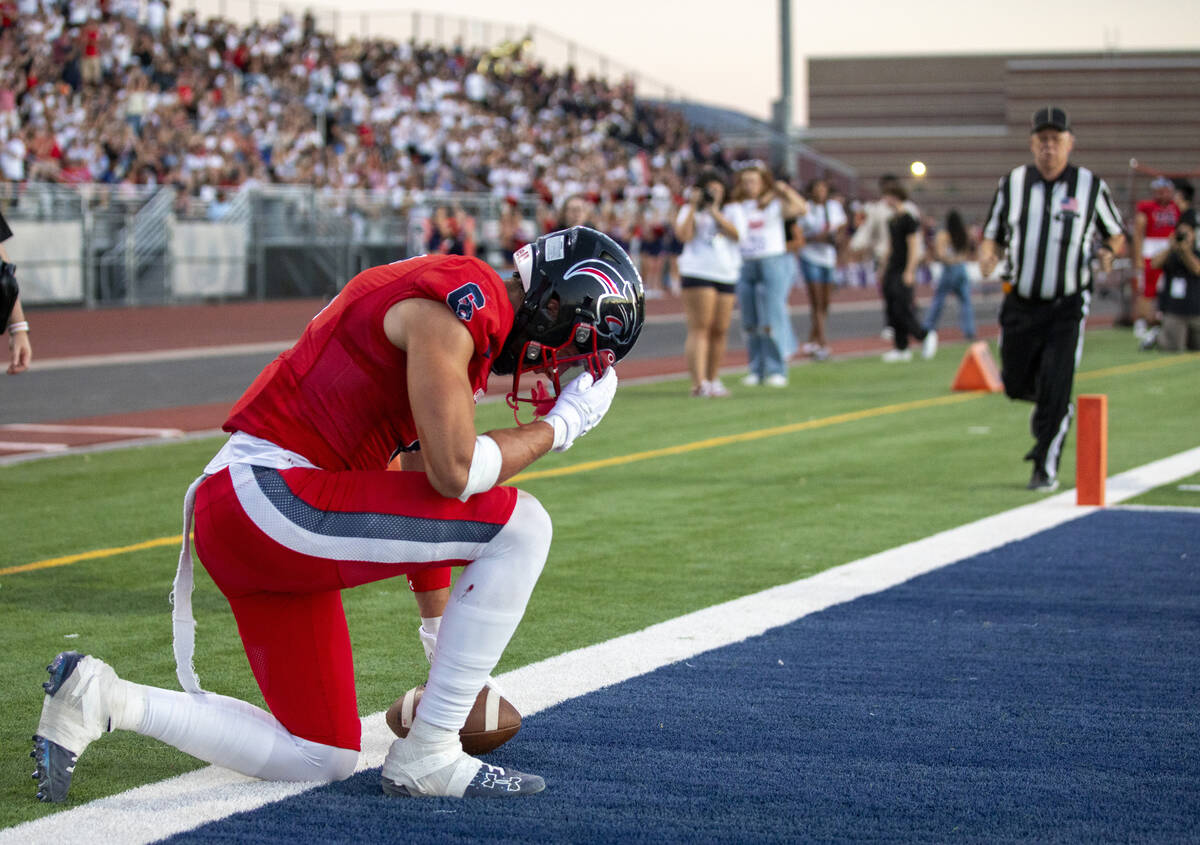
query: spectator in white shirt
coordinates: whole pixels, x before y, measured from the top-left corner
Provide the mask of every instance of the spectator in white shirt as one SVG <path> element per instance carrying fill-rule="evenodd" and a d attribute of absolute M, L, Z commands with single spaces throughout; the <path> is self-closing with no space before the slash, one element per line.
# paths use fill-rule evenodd
<path fill-rule="evenodd" d="M 826 325 L 837 261 L 837 245 L 847 226 L 847 218 L 841 203 L 829 197 L 829 185 L 824 179 L 816 179 L 809 184 L 807 193 L 809 202 L 808 212 L 797 221 L 804 237 L 804 244 L 799 253 L 800 268 L 806 285 L 810 306 L 810 332 L 808 342 L 804 344 L 803 351 L 818 360 L 827 360 L 830 354 L 826 332 Z"/>
<path fill-rule="evenodd" d="M 719 369 L 724 357 L 740 268 L 739 235 L 737 228 L 723 213 L 726 192 L 725 181 L 714 169 L 702 173 L 690 192 L 688 202 L 681 207 L 675 222 L 675 235 L 683 245 L 679 260 L 682 294 L 687 320 L 685 352 L 692 381 L 691 395 L 697 397 L 724 397 L 730 394 L 720 380 Z"/>
<path fill-rule="evenodd" d="M 737 290 L 743 329 L 747 338 L 749 357 L 749 372 L 742 382 L 747 385 L 787 386 L 787 361 L 795 351 L 796 345 L 788 311 L 788 294 L 795 272 L 794 258 L 786 251 L 784 219 L 798 217 L 807 211 L 807 203 L 798 192 L 783 180 L 776 181 L 762 162 L 749 162 L 738 168 L 736 185 L 726 214 L 738 229 L 740 250 L 743 260 Z"/>

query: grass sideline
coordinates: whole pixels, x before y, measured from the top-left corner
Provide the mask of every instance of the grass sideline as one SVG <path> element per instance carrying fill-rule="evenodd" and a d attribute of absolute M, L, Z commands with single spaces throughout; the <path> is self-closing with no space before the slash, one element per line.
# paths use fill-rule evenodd
<path fill-rule="evenodd" d="M 1190 477 L 1156 488 L 1129 500 L 1123 504 L 1133 505 L 1163 507 L 1177 507 L 1200 508 L 1200 473 Z M 1187 487 L 1193 489 L 1181 489 Z"/>
<path fill-rule="evenodd" d="M 564 455 L 547 456 L 519 484 L 542 499 L 555 519 L 556 535 L 547 569 L 500 672 L 815 572 L 1025 503 L 1028 406 L 998 396 L 948 393 L 962 347 L 948 346 L 936 361 L 894 367 L 865 358 L 794 368 L 788 390 L 734 388 L 733 400 L 688 400 L 684 381 L 624 386 L 606 423 Z M 170 548 L 153 548 L 0 577 L 0 603 L 8 646 L 1 655 L 0 722 L 7 750 L 0 764 L 0 828 L 54 811 L 34 801 L 27 739 L 36 724 L 43 666 L 64 647 L 97 653 L 132 680 L 175 687 L 167 595 L 175 562 Z M 0 529 L 8 541 L 0 569 L 96 549 L 129 546 L 179 534 L 182 491 L 220 442 L 211 440 L 50 459 L 0 468 Z M 1111 474 L 1195 446 L 1200 397 L 1195 390 L 1200 356 L 1168 358 L 1137 353 L 1123 331 L 1090 332 L 1076 393 L 1108 393 Z M 355 648 L 361 713 L 377 712 L 424 676 L 412 605 L 404 582 L 392 580 L 348 591 L 344 596 Z M 76 774 L 72 805 L 194 768 L 199 764 L 153 740 L 117 733 L 90 747 Z M 223 599 L 202 573 L 197 588 L 198 666 L 205 687 L 260 702 Z M 480 407 L 481 428 L 504 426 L 511 417 L 500 404 Z M 1073 436 L 1061 471 L 1067 485 L 1073 477 Z"/>

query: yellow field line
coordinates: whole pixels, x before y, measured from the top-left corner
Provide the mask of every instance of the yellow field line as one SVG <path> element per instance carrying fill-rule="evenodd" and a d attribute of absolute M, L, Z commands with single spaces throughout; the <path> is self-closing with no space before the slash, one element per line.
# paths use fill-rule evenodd
<path fill-rule="evenodd" d="M 510 479 L 508 483 L 520 481 L 563 476 L 609 467 L 751 441 L 913 410 L 963 402 L 987 393 L 959 393 L 928 399 L 918 400 L 856 411 L 807 421 L 702 440 L 684 444 L 550 469 L 521 473 Z"/>
<path fill-rule="evenodd" d="M 684 444 L 550 469 L 521 473 L 508 480 L 514 482 L 565 476 L 589 471 L 752 441 L 926 408 L 960 403 L 988 394 L 981 392 L 967 392 L 876 407 L 812 420 L 707 439 Z M 181 544 L 182 534 L 145 541 L 126 546 L 95 550 L 0 569 L 0 576 L 55 567 L 149 549 Z M 1086 380 L 1156 369 L 1200 359 L 1200 354 L 1188 354 L 1123 365 L 1079 374 L 1076 380 Z"/>
<path fill-rule="evenodd" d="M 94 550 L 0 569 L 0 575 L 4 575 L 69 565 L 78 562 L 171 545 L 181 545 L 182 535 L 158 538 L 126 546 Z"/>
<path fill-rule="evenodd" d="M 1188 353 L 1170 357 L 1157 358 L 1132 364 L 1120 365 L 1079 374 L 1075 377 L 1077 381 L 1085 381 L 1093 379 L 1157 369 L 1193 361 L 1200 360 L 1200 353 Z"/>

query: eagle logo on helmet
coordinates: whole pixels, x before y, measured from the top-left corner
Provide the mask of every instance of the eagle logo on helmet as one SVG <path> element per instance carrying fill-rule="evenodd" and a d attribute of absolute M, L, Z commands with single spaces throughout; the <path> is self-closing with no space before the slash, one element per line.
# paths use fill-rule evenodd
<path fill-rule="evenodd" d="M 599 318 L 595 330 L 601 336 L 618 345 L 632 342 L 638 328 L 635 306 L 637 295 L 633 284 L 622 276 L 611 264 L 599 259 L 589 258 L 575 264 L 563 275 L 564 281 L 578 275 L 587 275 L 599 282 L 603 291 L 596 306 L 596 312 Z"/>

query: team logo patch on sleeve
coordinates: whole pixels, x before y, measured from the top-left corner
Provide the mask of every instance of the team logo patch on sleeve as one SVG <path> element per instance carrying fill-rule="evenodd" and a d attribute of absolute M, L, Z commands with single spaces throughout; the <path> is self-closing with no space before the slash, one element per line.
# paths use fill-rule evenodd
<path fill-rule="evenodd" d="M 485 296 L 481 288 L 476 283 L 466 283 L 447 294 L 446 300 L 448 305 L 459 319 L 468 323 L 473 317 L 476 311 L 483 308 L 486 304 Z"/>

